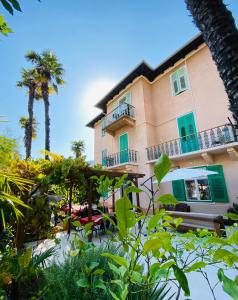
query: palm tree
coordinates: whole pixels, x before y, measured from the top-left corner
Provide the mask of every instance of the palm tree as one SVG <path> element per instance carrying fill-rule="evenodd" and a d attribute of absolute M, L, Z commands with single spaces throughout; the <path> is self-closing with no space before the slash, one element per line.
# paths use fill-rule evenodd
<path fill-rule="evenodd" d="M 79 140 L 77 141 L 73 141 L 71 147 L 71 149 L 74 153 L 76 158 L 80 157 L 84 151 L 85 149 L 85 144 L 83 140 Z"/>
<path fill-rule="evenodd" d="M 19 120 L 19 126 L 20 124 L 21 128 L 23 128 L 25 132 L 24 137 L 24 143 L 26 151 L 27 151 L 27 144 L 28 138 L 27 134 L 28 134 L 27 130 L 29 127 L 29 118 L 27 117 L 21 117 Z M 33 116 L 32 125 L 32 133 L 31 140 L 35 140 L 37 136 L 37 122 L 35 118 Z"/>
<path fill-rule="evenodd" d="M 49 107 L 50 105 L 49 100 L 49 96 L 52 91 L 58 93 L 58 87 L 64 84 L 63 76 L 64 70 L 62 66 L 58 61 L 56 55 L 49 51 L 45 51 L 39 54 L 34 51 L 31 51 L 26 54 L 26 59 L 32 63 L 38 75 L 39 79 L 40 88 L 40 92 L 44 102 L 45 112 L 45 150 L 50 152 L 50 124 Z M 49 159 L 48 153 L 46 154 L 44 159 Z"/>
<path fill-rule="evenodd" d="M 23 68 L 22 71 L 22 80 L 17 82 L 17 86 L 20 87 L 26 87 L 28 90 L 28 120 L 25 124 L 25 139 L 24 137 L 25 143 L 26 155 L 26 159 L 30 157 L 31 157 L 32 138 L 33 134 L 33 124 L 34 120 L 33 113 L 33 108 L 34 100 L 36 97 L 37 78 L 37 74 L 35 70 L 33 69 L 27 70 Z"/>
<path fill-rule="evenodd" d="M 211 52 L 213 59 L 215 62 L 220 76 L 223 81 L 230 103 L 229 108 L 233 115 L 237 128 L 238 126 L 238 33 L 232 13 L 228 10 L 222 0 L 185 0 L 188 9 L 192 15 L 195 23 L 202 33 L 203 37 Z"/>

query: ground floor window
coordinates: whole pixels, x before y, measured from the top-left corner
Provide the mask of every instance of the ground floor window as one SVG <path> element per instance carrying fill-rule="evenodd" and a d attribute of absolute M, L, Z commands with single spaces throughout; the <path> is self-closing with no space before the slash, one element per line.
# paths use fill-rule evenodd
<path fill-rule="evenodd" d="M 195 201 L 199 202 L 206 201 L 210 201 L 218 203 L 225 203 L 229 202 L 225 178 L 222 165 L 210 165 L 208 166 L 200 166 L 195 168 L 205 168 L 210 171 L 214 171 L 218 174 L 211 175 L 201 178 L 197 179 L 183 180 L 178 180 L 172 181 L 173 193 L 176 199 L 180 201 Z"/>
<path fill-rule="evenodd" d="M 210 191 L 208 178 L 199 178 L 201 179 L 185 180 L 185 187 L 187 199 L 191 201 L 200 201 L 204 200 L 206 201 L 211 200 L 211 196 Z"/>

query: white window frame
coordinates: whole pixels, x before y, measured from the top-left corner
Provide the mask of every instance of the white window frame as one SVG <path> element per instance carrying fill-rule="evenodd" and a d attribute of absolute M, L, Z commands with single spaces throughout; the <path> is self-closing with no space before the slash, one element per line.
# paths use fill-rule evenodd
<path fill-rule="evenodd" d="M 185 65 L 182 66 L 178 68 L 172 73 L 171 72 L 170 78 L 170 82 L 172 91 L 172 95 L 175 96 L 176 96 L 189 89 L 189 85 L 188 74 L 187 69 Z M 186 87 L 185 88 L 181 88 L 181 84 L 180 80 L 177 80 L 178 90 L 178 91 L 176 94 L 174 88 L 174 83 L 172 78 L 174 74 L 177 74 L 182 68 L 184 71 L 184 75 L 185 83 Z"/>

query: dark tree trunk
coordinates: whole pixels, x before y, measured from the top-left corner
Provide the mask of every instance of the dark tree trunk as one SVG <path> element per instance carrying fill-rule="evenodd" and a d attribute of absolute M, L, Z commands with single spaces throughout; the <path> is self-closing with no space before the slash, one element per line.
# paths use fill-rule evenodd
<path fill-rule="evenodd" d="M 230 11 L 226 7 L 222 0 L 185 0 L 188 9 L 192 14 L 195 23 L 202 33 L 203 37 L 211 52 L 213 59 L 215 62 L 220 76 L 223 81 L 230 103 L 229 108 L 233 115 L 237 127 L 238 124 L 238 31 L 236 27 L 234 19 Z"/>
<path fill-rule="evenodd" d="M 29 88 L 29 92 L 28 107 L 28 121 L 26 125 L 25 132 L 25 141 L 26 155 L 26 159 L 30 158 L 31 156 L 32 141 L 33 125 L 33 108 L 35 93 L 35 85 L 33 85 L 33 86 Z"/>
<path fill-rule="evenodd" d="M 50 104 L 49 103 L 49 90 L 48 83 L 43 83 L 41 87 L 43 100 L 44 101 L 45 115 L 45 150 L 50 151 L 50 123 L 49 108 Z M 49 157 L 47 153 L 45 156 L 45 159 L 49 160 Z"/>

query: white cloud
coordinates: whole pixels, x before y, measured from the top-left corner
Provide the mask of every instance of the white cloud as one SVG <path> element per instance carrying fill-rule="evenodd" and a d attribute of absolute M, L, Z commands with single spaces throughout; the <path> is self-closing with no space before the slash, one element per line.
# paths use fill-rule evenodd
<path fill-rule="evenodd" d="M 102 99 L 115 85 L 115 81 L 108 79 L 104 78 L 100 78 L 95 80 L 89 84 L 82 96 L 83 109 L 84 111 L 85 117 L 88 121 L 100 113 L 101 110 L 94 107 L 94 105 Z"/>

